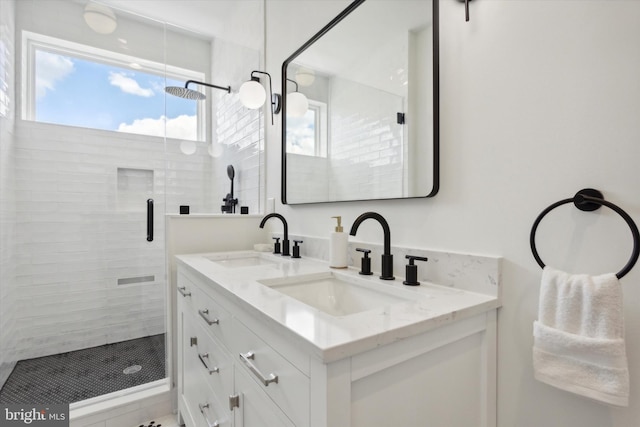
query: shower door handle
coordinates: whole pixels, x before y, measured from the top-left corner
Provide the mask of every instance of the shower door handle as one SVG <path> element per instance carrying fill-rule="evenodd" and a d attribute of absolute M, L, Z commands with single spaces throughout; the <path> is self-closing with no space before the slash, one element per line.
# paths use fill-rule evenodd
<path fill-rule="evenodd" d="M 154 207 L 154 203 L 153 199 L 148 199 L 147 202 L 147 241 L 149 242 L 153 241 L 153 225 Z"/>

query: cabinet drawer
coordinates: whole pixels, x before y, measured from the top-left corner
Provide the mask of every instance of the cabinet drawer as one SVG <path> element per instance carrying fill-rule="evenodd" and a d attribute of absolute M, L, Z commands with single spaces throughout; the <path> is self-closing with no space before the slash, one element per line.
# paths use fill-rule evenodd
<path fill-rule="evenodd" d="M 189 352 L 190 357 L 184 361 L 197 367 L 202 376 L 218 396 L 225 398 L 233 392 L 233 366 L 226 349 L 221 346 L 217 341 L 210 337 L 204 330 L 202 326 L 194 323 L 195 326 L 190 336 L 196 337 L 196 344 L 191 347 L 194 351 Z"/>
<path fill-rule="evenodd" d="M 178 299 L 183 302 L 183 307 L 191 312 L 197 320 L 198 324 L 202 325 L 207 332 L 218 339 L 223 345 L 228 347 L 231 334 L 231 317 L 230 313 L 214 300 L 211 296 L 201 289 L 202 285 L 197 286 L 183 274 L 178 274 Z"/>
<path fill-rule="evenodd" d="M 178 273 L 177 281 L 177 285 L 176 296 L 177 300 L 181 302 L 185 308 L 189 308 L 193 307 L 193 302 L 196 297 L 194 294 L 197 290 L 196 286 L 188 279 L 182 274 Z"/>
<path fill-rule="evenodd" d="M 183 381 L 183 401 L 186 405 L 191 419 L 195 420 L 195 425 L 208 427 L 207 420 L 213 425 L 216 420 L 221 426 L 230 426 L 231 414 L 225 408 L 224 403 L 233 390 L 233 367 L 228 358 L 220 355 L 220 351 L 216 349 L 212 339 L 200 327 L 190 313 L 183 313 L 183 332 L 182 336 L 183 356 L 181 369 Z"/>
<path fill-rule="evenodd" d="M 210 296 L 202 290 L 198 288 L 197 293 L 197 299 L 193 300 L 194 315 L 195 315 L 198 323 L 203 329 L 216 338 L 226 347 L 230 347 L 230 342 L 232 334 L 231 316 L 229 312 L 225 309 Z"/>
<path fill-rule="evenodd" d="M 234 337 L 233 342 L 233 357 L 237 359 L 242 370 L 247 373 L 272 400 L 293 420 L 296 425 L 307 425 L 309 410 L 309 379 L 299 370 L 240 322 L 235 320 L 233 324 Z"/>

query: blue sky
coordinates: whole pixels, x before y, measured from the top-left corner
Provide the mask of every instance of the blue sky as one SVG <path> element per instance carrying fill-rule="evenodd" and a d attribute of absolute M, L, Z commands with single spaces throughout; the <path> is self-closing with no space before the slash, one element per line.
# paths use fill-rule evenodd
<path fill-rule="evenodd" d="M 45 122 L 100 129 L 157 135 L 164 135 L 164 123 L 163 116 L 167 117 L 167 132 L 175 134 L 170 136 L 186 139 L 195 139 L 195 121 L 197 105 L 196 101 L 167 96 L 165 114 L 165 86 L 184 86 L 184 81 L 167 80 L 163 77 L 138 71 L 41 51 L 36 52 L 36 120 Z"/>

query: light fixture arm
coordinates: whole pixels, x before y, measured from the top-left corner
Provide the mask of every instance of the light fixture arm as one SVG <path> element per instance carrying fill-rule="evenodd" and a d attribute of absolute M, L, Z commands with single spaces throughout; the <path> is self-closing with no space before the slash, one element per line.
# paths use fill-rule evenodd
<path fill-rule="evenodd" d="M 281 107 L 281 95 L 272 92 L 272 88 L 271 77 L 269 73 L 256 70 L 251 72 L 251 79 L 255 81 L 260 81 L 259 77 L 255 76 L 254 77 L 254 73 L 263 74 L 267 76 L 269 80 L 269 90 L 271 106 L 271 114 L 272 126 L 274 123 L 274 114 L 279 114 Z"/>
<path fill-rule="evenodd" d="M 230 86 L 224 87 L 211 84 L 203 82 L 192 80 L 187 80 L 185 84 L 185 88 L 188 89 L 188 84 L 193 83 L 199 85 L 207 86 L 213 88 L 223 90 L 229 93 L 231 92 L 231 88 Z"/>
<path fill-rule="evenodd" d="M 288 82 L 292 82 L 295 86 L 295 92 L 299 92 L 299 88 L 298 83 L 294 80 L 288 78 L 286 79 Z"/>

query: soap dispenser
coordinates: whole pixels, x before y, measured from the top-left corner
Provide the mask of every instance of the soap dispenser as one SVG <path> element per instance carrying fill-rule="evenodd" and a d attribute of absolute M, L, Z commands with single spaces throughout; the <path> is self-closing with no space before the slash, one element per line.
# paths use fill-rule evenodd
<path fill-rule="evenodd" d="M 341 224 L 341 216 L 335 216 L 331 218 L 337 219 L 337 226 L 335 227 L 335 231 L 330 234 L 329 261 L 330 268 L 347 268 L 347 254 L 348 238 L 347 234 L 343 232 L 343 228 Z"/>

